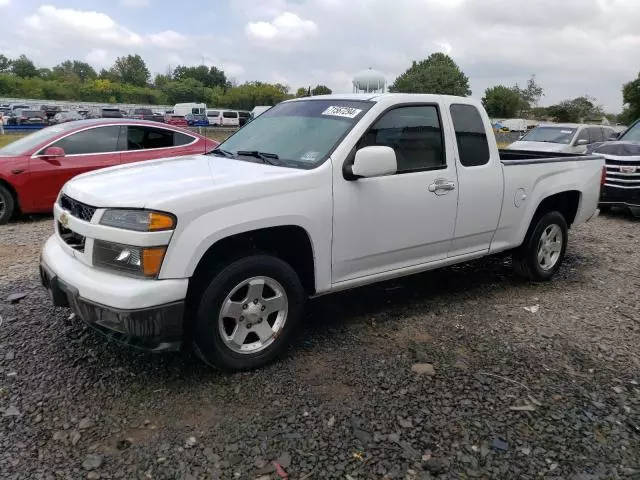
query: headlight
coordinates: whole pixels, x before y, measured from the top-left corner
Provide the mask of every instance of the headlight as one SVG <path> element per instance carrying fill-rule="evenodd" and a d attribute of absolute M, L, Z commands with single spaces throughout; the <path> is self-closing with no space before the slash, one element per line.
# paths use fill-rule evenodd
<path fill-rule="evenodd" d="M 150 278 L 155 278 L 158 276 L 166 250 L 166 246 L 156 247 L 148 247 L 130 246 L 99 240 L 95 240 L 93 250 L 93 262 L 94 266 L 108 269 L 135 276 Z"/>
<path fill-rule="evenodd" d="M 100 221 L 100 224 L 117 228 L 144 232 L 170 230 L 175 228 L 176 224 L 176 217 L 168 213 L 145 210 L 125 209 L 109 209 L 103 215 Z"/>

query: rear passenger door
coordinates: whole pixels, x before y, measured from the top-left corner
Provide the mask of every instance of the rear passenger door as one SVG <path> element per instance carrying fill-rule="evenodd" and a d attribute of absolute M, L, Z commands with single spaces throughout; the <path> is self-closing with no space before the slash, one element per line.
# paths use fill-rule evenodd
<path fill-rule="evenodd" d="M 121 163 L 129 163 L 147 160 L 187 155 L 191 153 L 191 149 L 190 145 L 197 141 L 197 138 L 188 134 L 160 127 L 154 127 L 143 125 L 130 125 L 123 128 L 124 132 L 120 135 L 119 149 L 121 152 Z"/>
<path fill-rule="evenodd" d="M 425 104 L 418 106 L 403 106 L 390 108 L 378 118 L 356 144 L 354 151 L 367 146 L 387 146 L 394 149 L 397 159 L 397 174 L 388 176 L 347 181 L 342 177 L 342 165 L 334 165 L 334 225 L 332 279 L 334 284 L 446 259 L 453 236 L 458 198 L 455 163 L 445 141 L 439 105 Z"/>
<path fill-rule="evenodd" d="M 476 106 L 470 104 L 450 103 L 449 108 L 453 128 L 456 138 L 456 147 L 455 162 L 457 166 L 458 186 L 458 209 L 453 244 L 449 253 L 449 257 L 488 251 L 495 231 L 498 225 L 503 197 L 503 180 L 497 148 L 491 148 L 487 135 L 491 128 L 488 118 L 485 120 Z"/>

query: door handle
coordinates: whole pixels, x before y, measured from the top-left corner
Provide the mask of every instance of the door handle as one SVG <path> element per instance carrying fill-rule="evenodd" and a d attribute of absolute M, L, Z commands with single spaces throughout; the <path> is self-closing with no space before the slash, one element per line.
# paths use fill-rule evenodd
<path fill-rule="evenodd" d="M 438 195 L 444 194 L 446 192 L 451 191 L 455 189 L 455 183 L 447 180 L 439 178 L 434 181 L 434 183 L 430 184 L 428 187 L 429 192 L 435 193 Z"/>

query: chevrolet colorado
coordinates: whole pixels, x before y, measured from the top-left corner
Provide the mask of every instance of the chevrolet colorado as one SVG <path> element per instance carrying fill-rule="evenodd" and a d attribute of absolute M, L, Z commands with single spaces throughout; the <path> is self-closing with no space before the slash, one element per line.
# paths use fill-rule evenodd
<path fill-rule="evenodd" d="M 190 344 L 204 361 L 227 371 L 253 369 L 272 360 L 285 349 L 301 320 L 305 299 L 503 252 L 512 253 L 516 272 L 533 281 L 549 280 L 560 267 L 567 245 L 568 228 L 595 217 L 605 164 L 602 157 L 519 151 L 498 151 L 488 115 L 476 100 L 449 96 L 405 94 L 356 94 L 320 96 L 286 101 L 269 109 L 207 154 L 120 166 L 80 175 L 64 185 L 54 207 L 55 232 L 43 247 L 40 272 L 43 284 L 49 289 L 55 305 L 71 307 L 84 321 L 114 339 L 154 351 L 174 350 Z"/>

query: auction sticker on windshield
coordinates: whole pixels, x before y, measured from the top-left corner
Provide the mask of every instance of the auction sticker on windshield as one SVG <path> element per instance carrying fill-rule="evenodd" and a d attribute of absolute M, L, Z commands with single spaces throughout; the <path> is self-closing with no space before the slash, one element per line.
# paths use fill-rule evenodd
<path fill-rule="evenodd" d="M 330 106 L 321 114 L 323 115 L 336 116 L 348 118 L 352 119 L 358 116 L 362 111 L 362 109 L 353 108 L 353 107 L 334 106 Z"/>

